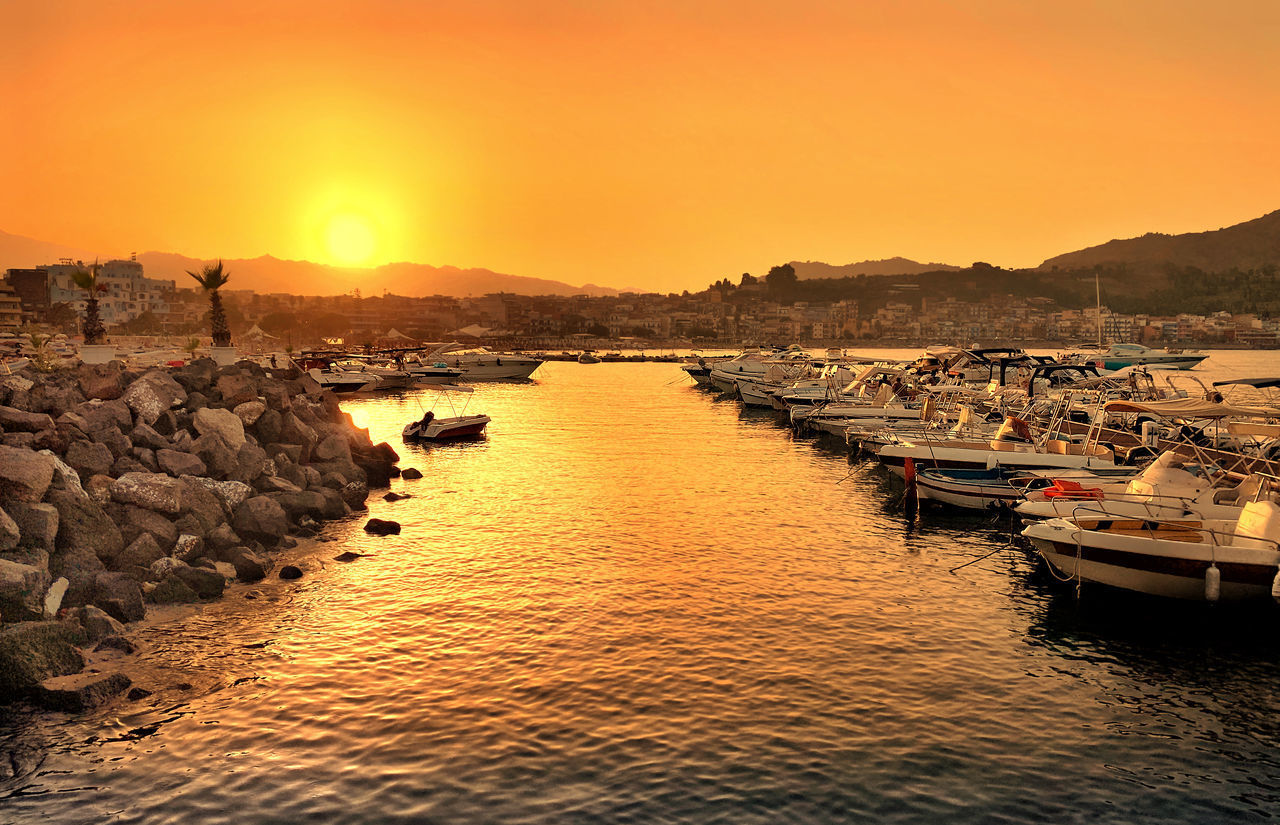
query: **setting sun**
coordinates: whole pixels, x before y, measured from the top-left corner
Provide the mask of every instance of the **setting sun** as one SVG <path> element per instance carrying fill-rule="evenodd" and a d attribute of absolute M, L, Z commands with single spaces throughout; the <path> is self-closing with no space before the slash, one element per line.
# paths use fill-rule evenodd
<path fill-rule="evenodd" d="M 368 263 L 376 250 L 377 242 L 375 232 L 367 220 L 359 216 L 348 214 L 341 214 L 330 219 L 326 232 L 326 239 L 328 251 L 335 264 L 354 266 Z"/>

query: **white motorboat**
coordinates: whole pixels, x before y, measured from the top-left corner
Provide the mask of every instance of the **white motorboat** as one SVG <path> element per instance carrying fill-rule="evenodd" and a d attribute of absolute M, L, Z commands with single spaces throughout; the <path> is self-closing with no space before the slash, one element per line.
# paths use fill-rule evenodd
<path fill-rule="evenodd" d="M 1075 519 L 1055 518 L 1029 525 L 1021 532 L 1063 580 L 1089 581 L 1163 597 L 1213 601 L 1236 601 L 1269 599 L 1280 592 L 1280 506 L 1270 499 L 1245 503 L 1235 519 L 1122 519 L 1082 514 Z"/>
<path fill-rule="evenodd" d="M 1174 369 L 1185 370 L 1192 369 L 1206 359 L 1209 355 L 1198 352 L 1154 349 L 1135 343 L 1115 343 L 1106 349 L 1091 352 L 1075 353 L 1063 356 L 1060 361 L 1075 361 L 1096 364 L 1099 368 L 1113 371 L 1136 365 L 1140 365 L 1162 369 Z"/>
<path fill-rule="evenodd" d="M 529 356 L 494 352 L 485 347 L 467 348 L 457 343 L 449 343 L 438 348 L 422 358 L 426 362 L 443 364 L 462 370 L 461 380 L 468 381 L 527 379 L 542 365 L 543 360 Z"/>
<path fill-rule="evenodd" d="M 1070 478 L 1054 477 L 1052 482 L 1024 492 L 1025 500 L 1014 507 L 1023 519 L 1034 520 L 1061 517 L 1071 518 L 1084 513 L 1091 518 L 1149 518 L 1166 519 L 1192 516 L 1200 518 L 1231 518 L 1241 504 L 1256 495 L 1259 480 L 1257 476 L 1247 478 L 1237 486 L 1219 487 L 1204 475 L 1190 472 L 1181 465 L 1186 458 L 1171 451 L 1163 454 L 1139 473 L 1129 478 L 1111 478 L 1089 474 Z"/>
<path fill-rule="evenodd" d="M 975 469 L 1005 467 L 1022 470 L 1063 468 L 1084 469 L 1116 467 L 1112 450 L 1093 443 L 1080 443 L 1045 437 L 1033 442 L 1024 421 L 1011 417 L 1004 422 L 994 438 L 988 441 L 925 438 L 888 443 L 877 450 L 877 456 L 887 469 L 900 477 L 905 477 L 906 459 L 910 458 L 918 468 L 939 467 L 955 469 Z"/>
<path fill-rule="evenodd" d="M 323 370 L 313 367 L 306 372 L 324 388 L 339 394 L 351 394 L 363 392 L 371 392 L 380 388 L 381 380 L 378 376 L 368 373 L 357 373 L 341 371 Z"/>
<path fill-rule="evenodd" d="M 451 367 L 441 362 L 428 363 L 420 362 L 406 362 L 405 367 L 410 373 L 417 384 L 452 384 L 461 379 L 463 375 L 463 370 L 456 367 Z"/>
<path fill-rule="evenodd" d="M 404 427 L 401 435 L 408 440 L 429 440 L 433 441 L 477 437 L 483 435 L 486 427 L 491 420 L 489 416 L 482 414 L 462 415 L 436 418 L 432 412 L 428 411 L 421 420 L 412 422 Z"/>
<path fill-rule="evenodd" d="M 483 436 L 486 428 L 491 419 L 487 414 L 468 414 L 466 409 L 470 401 L 470 395 L 461 410 L 456 409 L 450 396 L 454 392 L 470 394 L 474 392 L 473 388 L 448 385 L 433 385 L 433 389 L 437 392 L 437 404 L 441 398 L 447 399 L 451 414 L 447 416 L 436 416 L 434 408 L 426 410 L 422 418 L 406 425 L 401 432 L 405 440 L 421 440 L 438 441 L 467 438 L 476 438 Z"/>

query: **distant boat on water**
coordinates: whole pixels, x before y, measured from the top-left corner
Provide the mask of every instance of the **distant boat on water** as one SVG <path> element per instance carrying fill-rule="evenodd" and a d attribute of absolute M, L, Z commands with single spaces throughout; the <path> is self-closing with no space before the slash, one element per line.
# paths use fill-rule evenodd
<path fill-rule="evenodd" d="M 1105 350 L 1064 355 L 1062 361 L 1093 363 L 1102 369 L 1117 370 L 1132 366 L 1146 366 L 1164 369 L 1192 369 L 1207 358 L 1207 354 L 1191 351 L 1153 349 L 1137 343 L 1115 343 Z"/>

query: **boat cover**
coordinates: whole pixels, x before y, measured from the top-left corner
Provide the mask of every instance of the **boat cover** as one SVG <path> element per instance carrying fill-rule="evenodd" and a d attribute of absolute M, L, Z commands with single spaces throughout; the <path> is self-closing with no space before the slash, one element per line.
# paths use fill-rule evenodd
<path fill-rule="evenodd" d="M 1222 380 L 1213 382 L 1213 386 L 1244 385 L 1260 389 L 1276 387 L 1280 387 L 1280 378 L 1243 378 L 1241 379 Z"/>
<path fill-rule="evenodd" d="M 1266 416 L 1274 413 L 1262 408 L 1233 405 L 1192 398 L 1179 398 L 1160 401 L 1142 401 L 1114 400 L 1106 403 L 1103 408 L 1105 412 L 1134 413 L 1147 413 L 1168 418 L 1201 419 L 1216 419 L 1237 416 Z"/>

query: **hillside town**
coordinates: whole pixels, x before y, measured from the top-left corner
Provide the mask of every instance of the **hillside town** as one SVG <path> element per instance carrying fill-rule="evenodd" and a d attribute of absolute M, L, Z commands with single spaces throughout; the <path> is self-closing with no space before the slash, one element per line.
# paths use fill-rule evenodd
<path fill-rule="evenodd" d="M 745 275 L 740 286 L 724 281 L 698 293 L 625 293 L 615 296 L 531 296 L 500 292 L 479 297 L 367 295 L 312 296 L 222 289 L 233 333 L 252 333 L 300 345 L 339 338 L 351 343 L 375 342 L 390 337 L 436 340 L 455 338 L 502 339 L 520 346 L 564 346 L 589 340 L 631 341 L 643 345 L 796 342 L 818 345 L 862 341 L 916 344 L 985 340 L 1064 343 L 1099 340 L 1150 344 L 1270 348 L 1280 346 L 1280 320 L 1222 311 L 1208 315 L 1111 312 L 1106 306 L 1066 308 L 1049 299 L 994 294 L 980 302 L 925 295 L 908 277 L 893 286 L 879 306 L 861 306 L 854 300 L 815 302 L 778 300 L 763 281 Z M 100 314 L 110 333 L 137 335 L 200 335 L 206 327 L 207 300 L 198 286 L 184 287 L 174 280 L 147 277 L 136 258 L 103 262 L 98 279 Z M 0 330 L 14 331 L 37 326 L 74 335 L 86 296 L 71 276 L 86 263 L 64 259 L 52 264 L 6 270 L 0 286 Z"/>

